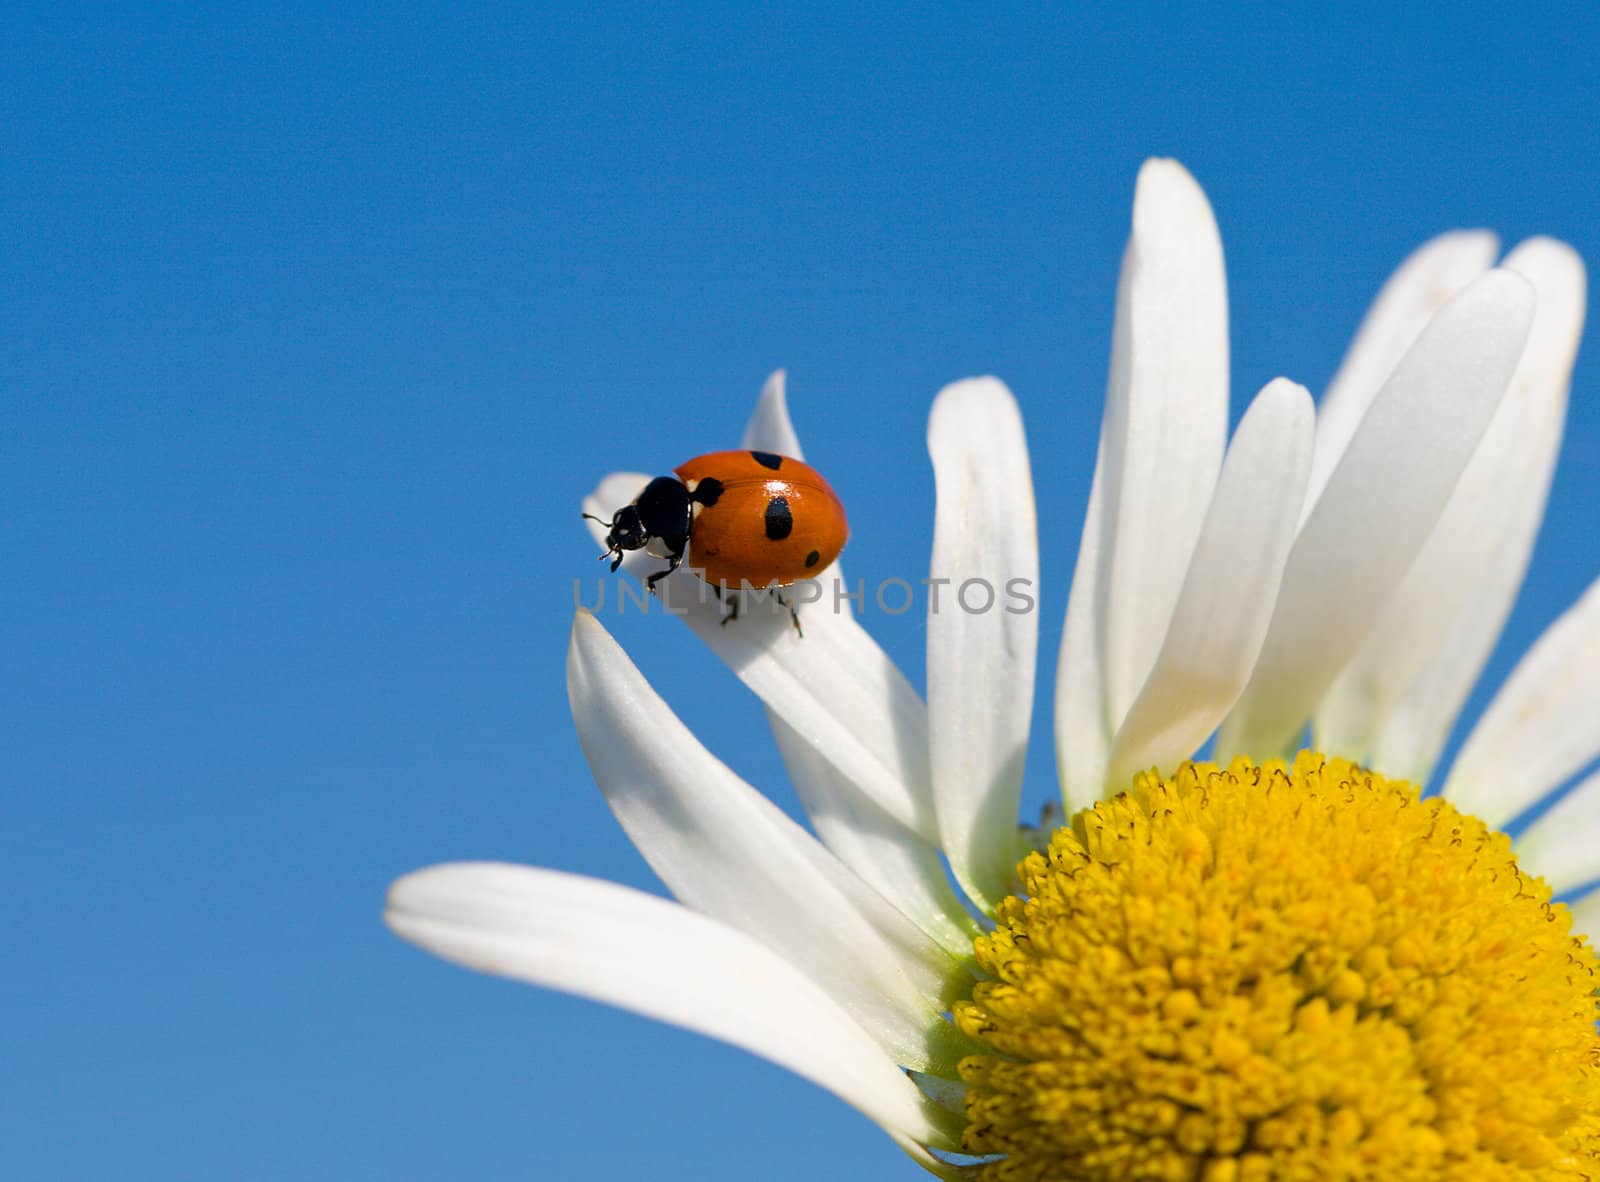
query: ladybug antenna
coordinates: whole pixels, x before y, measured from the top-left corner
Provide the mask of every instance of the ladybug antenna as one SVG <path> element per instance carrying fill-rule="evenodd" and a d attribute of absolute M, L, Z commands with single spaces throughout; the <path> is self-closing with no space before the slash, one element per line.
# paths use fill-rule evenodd
<path fill-rule="evenodd" d="M 612 523 L 603 518 L 586 512 L 581 515 L 583 519 L 593 520 L 603 525 L 609 525 Z"/>

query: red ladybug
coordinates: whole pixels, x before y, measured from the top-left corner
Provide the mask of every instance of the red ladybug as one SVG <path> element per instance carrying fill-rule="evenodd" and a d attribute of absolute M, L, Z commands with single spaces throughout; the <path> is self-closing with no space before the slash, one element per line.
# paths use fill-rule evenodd
<path fill-rule="evenodd" d="M 669 564 L 645 578 L 650 590 L 689 558 L 693 570 L 719 593 L 743 588 L 781 588 L 823 572 L 837 557 L 849 536 L 843 504 L 821 475 L 800 460 L 764 451 L 734 450 L 704 454 L 676 467 L 674 475 L 654 478 L 631 503 L 615 512 L 604 540 L 615 571 L 626 552 L 643 549 Z"/>

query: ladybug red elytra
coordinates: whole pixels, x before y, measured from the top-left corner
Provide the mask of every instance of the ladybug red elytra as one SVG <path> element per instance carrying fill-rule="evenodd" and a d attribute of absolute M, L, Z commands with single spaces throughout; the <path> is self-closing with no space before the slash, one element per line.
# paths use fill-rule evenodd
<path fill-rule="evenodd" d="M 720 593 L 750 588 L 781 588 L 821 573 L 837 558 L 849 535 L 843 504 L 823 477 L 801 460 L 759 450 L 729 450 L 698 456 L 675 468 L 674 475 L 653 478 L 631 503 L 616 511 L 609 525 L 605 541 L 614 572 L 627 552 L 642 549 L 669 564 L 644 580 L 651 590 L 689 558 L 693 571 Z"/>

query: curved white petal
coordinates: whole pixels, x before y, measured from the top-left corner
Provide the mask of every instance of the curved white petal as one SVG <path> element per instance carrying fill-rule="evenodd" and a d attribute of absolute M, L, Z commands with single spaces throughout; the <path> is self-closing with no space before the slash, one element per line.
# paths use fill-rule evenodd
<path fill-rule="evenodd" d="M 1559 894 L 1600 878 L 1600 774 L 1594 774 L 1578 784 L 1529 826 L 1514 843 L 1519 866 L 1545 879 L 1553 893 Z"/>
<path fill-rule="evenodd" d="M 1509 821 L 1600 755 L 1600 583 L 1597 579 L 1571 608 L 1550 625 L 1525 655 L 1485 711 L 1456 759 L 1443 792 L 1459 808 L 1497 827 Z"/>
<path fill-rule="evenodd" d="M 762 397 L 757 399 L 738 446 L 805 459 L 794 425 L 789 418 L 789 399 L 786 392 L 787 374 L 781 369 L 775 369 L 762 386 Z M 818 596 L 819 608 L 806 612 L 806 627 L 827 627 L 841 616 L 851 619 L 853 612 L 843 569 L 836 561 L 813 581 L 819 589 L 811 592 Z"/>
<path fill-rule="evenodd" d="M 1600 945 L 1600 888 L 1588 893 L 1570 905 L 1573 935 L 1588 939 L 1592 947 Z"/>
<path fill-rule="evenodd" d="M 952 1030 L 938 1018 L 960 973 L 948 955 L 773 804 L 709 753 L 651 688 L 621 648 L 591 615 L 575 616 L 568 662 L 568 689 L 579 738 L 596 780 L 625 831 L 671 892 L 685 904 L 761 939 L 816 979 L 902 1063 L 922 1068 L 943 1049 L 929 1045 L 930 1032 Z"/>
<path fill-rule="evenodd" d="M 1432 317 L 1452 298 L 1494 264 L 1499 241 L 1491 231 L 1454 231 L 1438 236 L 1414 251 L 1385 283 L 1359 329 L 1318 407 L 1316 446 L 1306 504 L 1308 514 L 1355 433 L 1372 400 Z"/>
<path fill-rule="evenodd" d="M 1110 741 L 1154 664 L 1213 490 L 1224 450 L 1228 412 L 1228 341 L 1226 279 L 1220 238 L 1208 200 L 1188 172 L 1175 161 L 1157 159 L 1143 165 L 1136 188 L 1132 230 L 1120 275 L 1107 396 L 1093 484 L 1070 595 L 1057 675 L 1056 742 L 1064 797 L 1070 812 L 1100 796 Z"/>
<path fill-rule="evenodd" d="M 744 612 L 731 626 L 723 626 L 724 608 L 702 581 L 685 569 L 657 584 L 661 594 L 652 607 L 680 616 L 768 707 L 886 813 L 928 840 L 937 840 L 928 766 L 927 715 L 924 703 L 886 654 L 854 620 L 843 614 L 817 628 L 820 616 L 833 611 L 832 595 L 813 582 L 823 600 L 808 603 L 799 587 L 792 590 L 800 600 L 801 619 L 812 623 L 803 637 L 796 635 L 784 607 L 747 596 Z M 615 509 L 626 503 L 645 482 L 634 473 L 609 476 L 584 503 L 584 510 L 608 521 Z M 639 552 L 628 555 L 622 568 L 635 576 L 660 568 L 663 562 Z M 589 528 L 598 545 L 607 529 L 591 521 Z"/>
<path fill-rule="evenodd" d="M 786 398 L 786 370 L 773 371 L 764 384 L 755 409 L 746 425 L 740 447 L 767 451 L 804 460 L 799 441 L 788 412 Z"/>
<path fill-rule="evenodd" d="M 769 708 L 767 714 L 780 753 L 797 793 L 821 840 L 841 861 L 947 949 L 964 959 L 971 956 L 974 930 L 969 916 L 954 895 L 936 848 L 887 815 Z M 804 459 L 804 453 L 786 407 L 786 371 L 778 370 L 768 377 L 742 438 L 741 446 Z M 837 562 L 826 575 L 842 579 Z M 851 601 L 841 601 L 842 615 L 850 615 Z M 832 612 L 820 614 L 824 620 L 833 619 Z"/>
<path fill-rule="evenodd" d="M 1024 428 L 1014 398 L 1002 382 L 986 376 L 951 384 L 936 397 L 930 416 L 927 441 L 934 468 L 937 501 L 930 571 L 930 604 L 927 646 L 928 709 L 933 788 L 942 844 L 956 876 L 973 899 L 989 908 L 1010 892 L 1020 851 L 1018 809 L 1031 715 L 1037 650 L 1038 554 L 1034 496 Z"/>
<path fill-rule="evenodd" d="M 400 878 L 390 888 L 385 920 L 399 936 L 437 955 L 470 968 L 591 998 L 742 1047 L 834 1093 L 889 1131 L 925 1144 L 950 1145 L 939 1115 L 873 1039 L 818 986 L 774 952 L 740 932 L 662 899 L 608 882 L 547 870 L 493 863 L 459 863 L 431 867 Z"/>
<path fill-rule="evenodd" d="M 1518 275 L 1494 269 L 1475 281 L 1435 316 L 1376 397 L 1296 541 L 1285 570 L 1281 593 L 1256 670 L 1222 731 L 1218 757 L 1242 751 L 1262 760 L 1288 751 L 1324 693 L 1374 625 L 1434 527 L 1504 395 L 1527 340 L 1535 302 L 1530 284 Z"/>
<path fill-rule="evenodd" d="M 1219 724 L 1247 682 L 1265 636 L 1304 497 L 1314 431 L 1314 409 L 1308 390 L 1279 378 L 1260 391 L 1235 432 L 1156 665 L 1113 742 L 1108 781 L 1115 785 L 1128 784 L 1136 773 L 1153 766 L 1167 773 L 1194 753 Z"/>
<path fill-rule="evenodd" d="M 1106 546 L 1102 545 L 1104 449 L 1102 442 L 1088 501 L 1056 669 L 1054 727 L 1058 773 L 1065 812 L 1069 818 L 1098 799 L 1105 786 L 1112 734 L 1109 719 L 1100 646 L 1103 624 L 1101 570 L 1106 560 Z"/>
<path fill-rule="evenodd" d="M 1584 265 L 1569 245 L 1535 237 L 1507 255 L 1505 266 L 1533 282 L 1539 302 L 1528 344 L 1504 403 L 1451 499 L 1451 505 L 1399 593 L 1408 607 L 1390 608 L 1386 630 L 1396 642 L 1408 610 L 1419 631 L 1408 637 L 1413 652 L 1424 634 L 1438 629 L 1415 605 L 1434 597 L 1433 611 L 1450 622 L 1450 631 L 1437 639 L 1424 669 L 1395 701 L 1382 701 L 1370 761 L 1390 775 L 1425 783 L 1493 648 L 1523 581 L 1542 519 L 1566 418 L 1566 396 L 1584 320 Z M 1429 570 L 1446 595 L 1436 598 L 1421 586 Z M 1440 551 L 1452 556 L 1450 561 L 1434 561 Z M 1383 642 L 1370 640 L 1365 650 Z"/>
<path fill-rule="evenodd" d="M 1534 239 L 1516 248 L 1503 265 L 1533 282 L 1538 302 L 1529 341 L 1505 397 L 1455 489 L 1437 525 L 1376 626 L 1328 692 L 1315 720 L 1317 749 L 1371 762 L 1390 776 L 1424 782 L 1505 621 L 1524 576 L 1546 500 L 1562 432 L 1570 375 L 1583 325 L 1585 290 L 1583 263 L 1569 247 L 1549 239 Z"/>
<path fill-rule="evenodd" d="M 800 800 L 821 840 L 840 860 L 954 955 L 966 959 L 972 955 L 973 923 L 952 890 L 937 849 L 878 807 L 769 708 L 768 718 L 781 755 Z M 768 378 L 742 437 L 741 446 L 804 459 L 804 453 L 786 407 L 786 371 L 778 370 Z M 843 579 L 837 562 L 823 578 Z M 851 601 L 843 598 L 840 615 L 850 616 Z M 818 614 L 824 622 L 834 618 L 832 611 Z"/>
<path fill-rule="evenodd" d="M 786 370 L 776 370 L 765 382 L 753 413 L 746 426 L 741 441 L 742 447 L 769 451 L 802 460 L 804 454 L 788 412 L 786 396 Z M 825 627 L 841 616 L 849 618 L 854 614 L 841 564 L 837 561 L 813 582 L 818 590 L 811 592 L 803 590 L 796 593 L 818 595 L 818 608 L 806 614 L 807 627 Z"/>
<path fill-rule="evenodd" d="M 774 737 L 796 792 L 821 841 L 841 861 L 945 949 L 962 962 L 971 962 L 976 925 L 954 892 L 938 849 L 889 817 L 862 794 L 777 716 L 768 714 Z"/>
<path fill-rule="evenodd" d="M 1129 709 L 1153 664 L 1212 493 L 1224 451 L 1228 411 L 1227 293 L 1221 242 L 1209 202 L 1190 174 L 1173 160 L 1151 160 L 1140 170 L 1132 226 L 1120 281 L 1103 431 L 1105 540 L 1110 546 L 1109 563 L 1102 567 L 1104 620 L 1103 655 L 1109 716 L 1114 728 Z"/>

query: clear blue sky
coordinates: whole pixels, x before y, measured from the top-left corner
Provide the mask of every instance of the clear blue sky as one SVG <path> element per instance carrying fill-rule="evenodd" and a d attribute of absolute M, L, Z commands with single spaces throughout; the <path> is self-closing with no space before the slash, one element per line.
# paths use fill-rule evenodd
<path fill-rule="evenodd" d="M 1600 28 L 1594 5 L 1412 7 L 1344 5 L 1292 15 L 1255 6 L 941 7 L 680 8 L 306 5 L 198 9 L 32 5 L 8 12 L 0 106 L 0 839 L 0 1175 L 20 1179 L 784 1179 L 920 1177 L 872 1126 L 828 1096 L 738 1052 L 595 1005 L 461 972 L 396 941 L 378 922 L 384 887 L 397 873 L 450 857 L 526 860 L 658 889 L 594 790 L 567 717 L 562 667 L 575 578 L 598 572 L 576 502 L 610 468 L 662 469 L 733 443 L 765 374 L 782 365 L 805 446 L 851 507 L 853 577 L 925 574 L 933 496 L 923 437 L 928 400 L 948 380 L 993 371 L 1019 395 L 1040 480 L 1044 668 L 1051 670 L 1093 456 L 1116 276 L 1137 165 L 1152 153 L 1179 156 L 1211 194 L 1223 232 L 1233 299 L 1235 404 L 1280 372 L 1320 390 L 1378 283 L 1413 244 L 1452 226 L 1559 235 L 1600 267 Z M 1600 333 L 1588 328 L 1547 528 L 1491 678 L 1600 570 Z M 658 616 L 609 621 L 647 673 L 719 755 L 788 802 L 757 703 L 679 625 Z M 871 620 L 886 647 L 921 681 L 923 623 L 915 614 Z M 1030 809 L 1054 790 L 1044 694 L 1027 788 Z"/>

